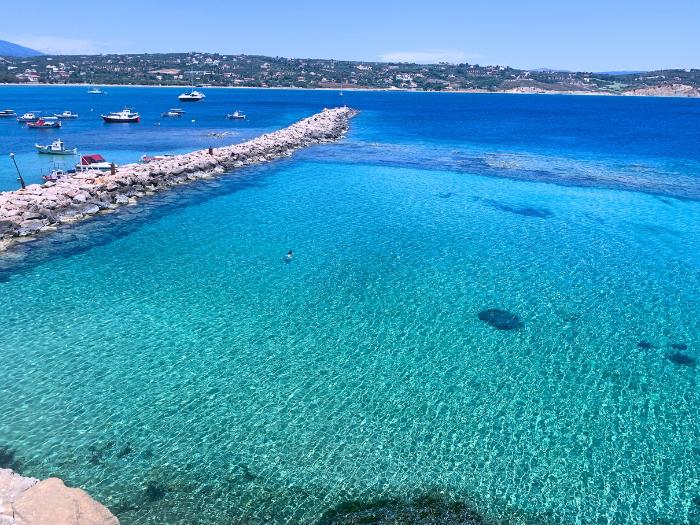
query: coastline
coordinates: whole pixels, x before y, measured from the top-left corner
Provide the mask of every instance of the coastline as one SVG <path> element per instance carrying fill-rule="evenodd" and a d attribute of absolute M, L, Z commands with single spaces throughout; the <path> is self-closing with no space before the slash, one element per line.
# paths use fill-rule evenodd
<path fill-rule="evenodd" d="M 678 98 L 684 98 L 689 99 L 700 98 L 700 91 L 693 94 L 680 94 L 677 90 L 655 87 L 639 89 L 619 93 L 602 91 L 568 90 L 543 90 L 524 88 L 513 88 L 505 90 L 495 90 L 491 91 L 482 89 L 464 90 L 420 90 L 397 88 L 351 87 L 345 85 L 341 91 L 350 92 L 420 93 L 461 94 L 476 94 L 535 95 L 599 96 L 612 97 Z M 324 87 L 304 88 L 289 86 L 274 86 L 270 87 L 256 86 L 205 86 L 200 89 L 263 90 L 298 91 L 324 91 L 339 92 L 341 88 L 330 88 Z M 80 87 L 84 88 L 94 85 L 92 84 L 23 83 L 0 83 L 0 87 Z M 177 85 L 115 84 L 97 84 L 103 87 L 130 88 L 148 88 L 187 89 L 187 86 Z"/>
<path fill-rule="evenodd" d="M 56 182 L 29 185 L 24 189 L 0 193 L 0 254 L 15 244 L 57 230 L 60 226 L 88 219 L 94 215 L 105 213 L 124 205 L 133 204 L 143 197 L 197 180 L 219 176 L 234 169 L 290 156 L 297 150 L 315 144 L 332 142 L 340 139 L 347 131 L 350 120 L 358 111 L 345 107 L 327 109 L 284 128 L 238 144 L 183 154 L 143 164 L 127 164 L 109 172 L 84 172 Z"/>

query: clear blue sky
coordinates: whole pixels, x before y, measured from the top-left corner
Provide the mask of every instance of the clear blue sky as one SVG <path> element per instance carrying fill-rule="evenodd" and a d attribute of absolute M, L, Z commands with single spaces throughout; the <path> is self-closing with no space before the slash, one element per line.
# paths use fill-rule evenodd
<path fill-rule="evenodd" d="M 70 0 L 66 2 L 3 0 L 1 38 L 51 52 L 77 53 L 201 51 L 358 60 L 453 61 L 531 68 L 545 67 L 594 71 L 670 68 L 700 68 L 700 0 L 498 0 L 494 1 L 448 0 L 327 0 L 319 1 L 297 0 L 167 0 Z"/>

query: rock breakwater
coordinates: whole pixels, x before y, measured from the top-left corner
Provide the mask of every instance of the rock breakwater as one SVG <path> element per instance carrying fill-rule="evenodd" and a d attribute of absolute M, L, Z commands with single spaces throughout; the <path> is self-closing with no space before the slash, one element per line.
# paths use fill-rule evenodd
<path fill-rule="evenodd" d="M 19 240 L 57 230 L 61 225 L 87 219 L 94 215 L 134 202 L 145 196 L 196 180 L 220 175 L 235 169 L 288 156 L 297 150 L 315 144 L 332 142 L 341 138 L 348 129 L 349 121 L 358 112 L 349 107 L 329 109 L 299 121 L 288 127 L 239 144 L 174 156 L 144 164 L 130 164 L 119 167 L 114 173 L 96 172 L 77 173 L 72 177 L 40 185 L 36 183 L 18 191 L 0 193 L 0 253 Z"/>

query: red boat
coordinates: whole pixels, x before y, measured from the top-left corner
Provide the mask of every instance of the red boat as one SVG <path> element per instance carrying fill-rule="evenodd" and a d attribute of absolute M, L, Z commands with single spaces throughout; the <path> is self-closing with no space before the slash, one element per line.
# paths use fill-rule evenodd
<path fill-rule="evenodd" d="M 140 115 L 137 113 L 125 108 L 125 109 L 119 112 L 113 112 L 108 115 L 101 115 L 105 123 L 136 123 L 140 122 Z"/>
<path fill-rule="evenodd" d="M 27 127 L 32 128 L 61 128 L 61 123 L 59 119 L 53 118 L 41 118 L 36 121 L 27 123 Z"/>

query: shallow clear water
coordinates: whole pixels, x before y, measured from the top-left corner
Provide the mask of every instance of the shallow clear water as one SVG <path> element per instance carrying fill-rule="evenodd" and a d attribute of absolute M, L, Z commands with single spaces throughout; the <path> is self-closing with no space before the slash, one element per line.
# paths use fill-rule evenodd
<path fill-rule="evenodd" d="M 668 359 L 675 352 L 700 360 L 700 202 L 696 199 L 699 155 L 689 142 L 699 135 L 698 102 L 567 97 L 517 97 L 350 93 L 347 102 L 364 108 L 344 143 L 314 147 L 286 160 L 174 191 L 23 247 L 0 263 L 0 371 L 0 444 L 15 449 L 27 475 L 58 475 L 104 501 L 126 523 L 312 523 L 344 501 L 410 497 L 436 491 L 469 503 L 486 517 L 516 523 L 700 524 L 700 394 L 697 368 Z M 274 116 L 277 96 L 285 96 L 302 116 L 338 99 L 333 93 L 245 91 Z M 518 314 L 523 328 L 499 332 L 477 317 L 491 307 Z M 296 258 L 286 265 L 281 256 L 292 247 Z M 593 116 L 572 129 L 575 114 Z M 281 125 L 289 113 L 268 120 Z M 435 118 L 423 119 L 427 105 Z M 557 184 L 533 182 L 538 176 Z"/>

